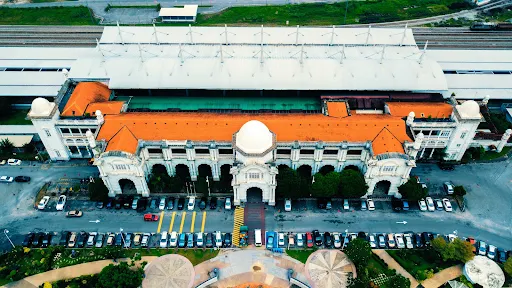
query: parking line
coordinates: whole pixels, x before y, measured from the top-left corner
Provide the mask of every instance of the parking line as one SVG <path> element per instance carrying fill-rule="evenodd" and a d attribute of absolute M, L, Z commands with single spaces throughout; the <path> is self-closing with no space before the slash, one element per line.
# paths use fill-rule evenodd
<path fill-rule="evenodd" d="M 163 222 L 164 215 L 164 211 L 163 210 L 160 214 L 160 218 L 157 230 L 157 233 L 160 233 L 162 224 Z"/>
<path fill-rule="evenodd" d="M 186 216 L 186 212 L 182 212 L 182 216 L 179 232 L 179 234 L 182 234 L 183 230 L 184 223 Z"/>
<path fill-rule="evenodd" d="M 174 221 L 175 221 L 176 212 L 172 212 L 172 216 L 171 221 L 169 228 L 169 232 L 172 232 L 173 230 Z"/>
<path fill-rule="evenodd" d="M 201 228 L 201 233 L 204 233 L 205 222 L 206 218 L 206 211 L 203 211 L 202 223 Z"/>
<path fill-rule="evenodd" d="M 192 219 L 190 229 L 190 233 L 193 233 L 194 231 L 194 227 L 196 215 L 196 211 L 194 211 L 192 215 Z"/>

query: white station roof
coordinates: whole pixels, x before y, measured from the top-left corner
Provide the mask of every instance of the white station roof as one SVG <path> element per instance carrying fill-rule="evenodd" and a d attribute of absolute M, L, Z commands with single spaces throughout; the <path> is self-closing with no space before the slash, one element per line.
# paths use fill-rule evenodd
<path fill-rule="evenodd" d="M 113 89 L 135 89 L 139 88 L 168 89 L 311 90 L 443 91 L 448 88 L 440 66 L 425 55 L 415 45 L 411 30 L 383 28 L 374 29 L 348 28 L 299 28 L 297 37 L 297 28 L 234 28 L 212 27 L 157 27 L 105 27 L 99 47 L 83 55 L 72 67 L 69 77 L 76 80 L 95 79 L 109 79 L 109 87 Z"/>
<path fill-rule="evenodd" d="M 190 16 L 195 17 L 197 14 L 198 5 L 184 5 L 184 7 L 176 8 L 178 7 L 172 8 L 161 8 L 159 14 L 160 17 L 171 16 Z"/>

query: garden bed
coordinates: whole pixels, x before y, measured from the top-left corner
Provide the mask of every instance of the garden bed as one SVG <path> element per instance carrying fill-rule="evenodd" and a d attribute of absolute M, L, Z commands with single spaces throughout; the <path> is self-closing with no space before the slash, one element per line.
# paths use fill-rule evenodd
<path fill-rule="evenodd" d="M 305 264 L 308 258 L 312 253 L 316 251 L 316 249 L 309 249 L 305 250 L 286 250 L 286 254 L 292 258 L 293 258 Z"/>
<path fill-rule="evenodd" d="M 402 250 L 387 250 L 388 254 L 394 259 L 408 272 L 419 281 L 429 278 L 434 274 L 444 269 L 457 264 L 459 264 L 451 261 L 444 261 L 438 253 L 432 249 L 404 249 Z"/>

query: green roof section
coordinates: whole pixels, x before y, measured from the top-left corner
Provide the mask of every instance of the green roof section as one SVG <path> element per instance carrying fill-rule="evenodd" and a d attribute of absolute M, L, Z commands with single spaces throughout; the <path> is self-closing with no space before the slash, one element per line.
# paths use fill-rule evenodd
<path fill-rule="evenodd" d="M 319 98 L 315 97 L 302 98 L 296 97 L 260 97 L 256 98 L 232 97 L 195 97 L 173 96 L 164 97 L 154 96 L 137 96 L 133 97 L 120 96 L 113 100 L 129 101 L 128 110 L 140 110 L 163 111 L 170 109 L 179 109 L 183 111 L 214 110 L 230 110 L 253 111 L 265 110 L 284 111 L 294 110 L 317 111 L 321 110 L 321 102 Z"/>

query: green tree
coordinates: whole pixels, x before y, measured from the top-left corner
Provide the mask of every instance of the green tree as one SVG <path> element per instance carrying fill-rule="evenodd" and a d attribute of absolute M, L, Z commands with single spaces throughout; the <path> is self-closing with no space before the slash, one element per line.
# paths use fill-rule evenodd
<path fill-rule="evenodd" d="M 512 257 L 509 257 L 505 263 L 504 266 L 504 270 L 508 275 L 512 277 Z"/>
<path fill-rule="evenodd" d="M 416 178 L 412 177 L 407 181 L 407 182 L 399 186 L 398 189 L 399 193 L 406 199 L 416 201 L 427 196 L 428 192 L 428 188 L 423 188 L 420 183 L 417 182 Z"/>
<path fill-rule="evenodd" d="M 14 146 L 12 142 L 7 138 L 0 141 L 0 150 L 1 154 L 6 155 L 11 155 L 15 147 Z"/>
<path fill-rule="evenodd" d="M 299 176 L 297 171 L 285 166 L 281 166 L 278 174 L 276 177 L 277 186 L 276 189 L 276 194 L 278 197 L 289 198 L 296 198 L 299 196 L 299 192 L 301 183 L 301 180 Z"/>
<path fill-rule="evenodd" d="M 170 176 L 167 174 L 162 173 L 158 173 L 154 174 L 152 173 L 150 177 L 149 183 L 149 187 L 152 193 L 153 192 L 160 193 L 164 192 L 165 189 L 169 187 L 170 181 Z"/>
<path fill-rule="evenodd" d="M 389 287 L 398 288 L 409 288 L 410 286 L 410 280 L 407 278 L 399 274 L 397 274 L 389 280 L 388 285 L 389 283 Z"/>
<path fill-rule="evenodd" d="M 314 178 L 315 182 L 311 186 L 311 193 L 316 197 L 331 197 L 335 195 L 338 191 L 340 180 L 340 173 L 336 172 L 330 172 L 324 176 L 320 173 L 315 173 Z"/>
<path fill-rule="evenodd" d="M 361 172 L 350 169 L 346 169 L 341 172 L 340 179 L 340 183 L 339 188 L 341 196 L 348 198 L 358 198 L 363 196 L 367 193 L 368 187 L 364 178 L 364 176 Z"/>
<path fill-rule="evenodd" d="M 184 185 L 182 180 L 176 176 L 170 176 L 169 181 L 169 188 L 170 192 L 177 193 L 181 191 Z"/>
<path fill-rule="evenodd" d="M 459 196 L 463 196 L 467 194 L 467 193 L 464 187 L 459 185 L 460 186 L 455 186 L 454 189 L 454 194 Z"/>
<path fill-rule="evenodd" d="M 121 262 L 119 265 L 115 265 L 111 264 L 102 269 L 98 276 L 98 287 L 113 288 L 135 288 L 140 286 L 142 282 L 143 273 L 143 269 L 131 270 L 129 265 L 125 262 Z"/>
<path fill-rule="evenodd" d="M 94 182 L 90 182 L 88 186 L 90 200 L 93 201 L 106 201 L 108 198 L 108 189 L 105 185 L 101 178 L 94 178 Z"/>
<path fill-rule="evenodd" d="M 371 257 L 372 253 L 371 248 L 369 242 L 364 240 L 360 238 L 356 238 L 356 239 L 352 241 L 348 244 L 344 250 L 344 252 L 353 263 L 358 267 L 366 267 Z"/>
<path fill-rule="evenodd" d="M 454 250 L 454 256 L 455 256 L 453 260 L 460 261 L 464 263 L 465 263 L 473 259 L 474 257 L 473 251 L 473 247 L 471 243 L 467 241 L 464 241 L 458 238 L 456 238 L 453 242 L 449 244 L 449 245 L 453 246 Z"/>

